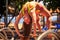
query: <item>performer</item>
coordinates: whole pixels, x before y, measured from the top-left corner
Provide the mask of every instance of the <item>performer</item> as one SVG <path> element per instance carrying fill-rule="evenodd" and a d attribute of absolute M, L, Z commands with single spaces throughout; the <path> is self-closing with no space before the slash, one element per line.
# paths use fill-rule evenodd
<path fill-rule="evenodd" d="M 37 23 L 36 25 L 37 17 L 36 19 L 37 15 L 39 15 L 39 13 L 43 14 L 43 16 L 46 16 L 48 18 L 50 14 L 49 13 L 49 12 L 45 7 L 40 4 L 36 2 L 31 1 L 33 2 L 28 2 L 25 4 L 23 6 L 20 12 L 19 13 L 19 14 L 16 19 L 14 26 L 15 29 L 17 33 L 21 38 L 22 36 L 22 39 L 20 40 L 29 40 L 29 35 L 31 31 L 32 27 L 32 23 L 33 23 L 34 29 L 34 36 L 36 36 L 36 31 Z M 24 38 L 23 35 L 20 34 L 17 26 L 19 22 L 19 21 L 23 16 L 24 21 L 23 24 L 24 34 Z M 38 13 L 37 12 L 38 9 Z M 39 19 L 38 18 L 38 20 L 39 20 Z M 39 27 L 40 27 L 40 26 L 39 25 Z"/>
<path fill-rule="evenodd" d="M 36 21 L 38 29 L 41 31 L 41 27 L 39 21 L 40 20 L 39 15 L 41 15 L 47 18 L 46 22 L 46 26 L 47 26 L 49 30 L 50 24 L 49 17 L 51 16 L 49 11 L 47 10 L 45 6 L 39 3 L 37 5 L 36 3 L 35 11 L 36 17 Z M 36 32 L 36 25 L 34 28 L 35 34 Z"/>
<path fill-rule="evenodd" d="M 34 10 L 34 5 L 31 5 L 30 2 L 28 2 L 24 5 L 23 6 L 19 14 L 16 19 L 14 26 L 17 33 L 21 38 L 22 36 L 22 39 L 20 40 L 29 40 L 29 35 L 31 31 L 32 25 L 32 20 L 35 20 L 33 21 L 35 25 L 36 23 L 36 21 L 35 17 L 36 19 L 36 14 L 34 12 L 33 14 L 31 10 Z M 24 38 L 23 35 L 20 34 L 17 26 L 19 22 L 19 21 L 23 16 L 24 20 L 23 24 L 24 34 Z"/>

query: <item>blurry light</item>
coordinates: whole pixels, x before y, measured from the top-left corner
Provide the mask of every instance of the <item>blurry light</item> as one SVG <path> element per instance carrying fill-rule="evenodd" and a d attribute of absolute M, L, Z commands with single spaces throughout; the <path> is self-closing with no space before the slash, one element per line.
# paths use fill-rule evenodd
<path fill-rule="evenodd" d="M 43 1 L 38 2 L 43 5 L 44 5 Z"/>
<path fill-rule="evenodd" d="M 41 30 L 43 28 L 41 25 Z"/>
<path fill-rule="evenodd" d="M 8 8 L 11 10 L 15 10 L 15 8 L 9 6 Z"/>
<path fill-rule="evenodd" d="M 14 13 L 15 12 L 15 8 L 10 6 L 8 6 L 8 10 L 10 13 Z"/>

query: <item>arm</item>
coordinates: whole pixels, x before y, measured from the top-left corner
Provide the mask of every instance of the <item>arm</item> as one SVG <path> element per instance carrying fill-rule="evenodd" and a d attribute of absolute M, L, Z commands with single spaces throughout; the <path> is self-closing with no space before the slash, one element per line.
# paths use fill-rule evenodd
<path fill-rule="evenodd" d="M 46 25 L 48 28 L 49 30 L 50 28 L 50 24 L 49 17 L 52 15 L 50 13 L 44 5 L 39 4 L 39 8 L 41 12 L 40 14 L 45 17 L 47 18 L 46 21 Z"/>
<path fill-rule="evenodd" d="M 36 23 L 36 17 L 35 8 L 31 10 L 32 14 L 32 19 L 33 23 Z"/>
<path fill-rule="evenodd" d="M 36 17 L 35 8 L 31 10 L 32 14 L 32 21 L 34 29 L 33 37 L 34 36 L 36 36 L 36 25 L 37 27 L 36 21 Z"/>
<path fill-rule="evenodd" d="M 19 21 L 22 17 L 22 13 L 18 13 L 20 14 L 16 17 L 16 20 L 14 24 L 14 27 L 19 37 L 20 36 L 22 35 L 19 33 L 18 25 Z"/>

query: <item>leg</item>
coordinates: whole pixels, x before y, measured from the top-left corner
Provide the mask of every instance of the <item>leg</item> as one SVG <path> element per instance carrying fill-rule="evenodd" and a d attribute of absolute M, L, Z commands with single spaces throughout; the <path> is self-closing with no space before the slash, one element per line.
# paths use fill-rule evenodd
<path fill-rule="evenodd" d="M 49 17 L 47 17 L 46 24 L 46 25 L 48 28 L 49 30 L 50 28 L 50 24 Z"/>
<path fill-rule="evenodd" d="M 26 24 L 25 21 L 23 27 L 24 25 L 24 34 L 23 32 L 24 36 L 23 40 L 30 40 L 29 37 L 32 27 L 32 20 L 30 16 L 30 20 L 29 24 Z"/>
<path fill-rule="evenodd" d="M 36 34 L 36 28 L 37 24 L 34 24 L 33 28 L 34 27 L 33 37 L 34 37 L 38 36 Z"/>
<path fill-rule="evenodd" d="M 40 19 L 41 19 L 39 15 L 37 15 L 38 19 L 37 17 L 37 26 L 40 32 L 41 32 L 41 30 Z"/>
<path fill-rule="evenodd" d="M 41 26 L 39 22 L 39 19 L 37 22 L 37 26 L 40 32 L 41 32 Z"/>

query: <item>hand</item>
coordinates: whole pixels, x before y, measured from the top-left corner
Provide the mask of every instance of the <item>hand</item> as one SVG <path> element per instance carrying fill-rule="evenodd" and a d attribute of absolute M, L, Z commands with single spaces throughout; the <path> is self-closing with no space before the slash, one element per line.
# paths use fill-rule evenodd
<path fill-rule="evenodd" d="M 18 36 L 23 38 L 25 36 L 22 35 L 20 35 Z"/>
<path fill-rule="evenodd" d="M 19 36 L 20 40 L 24 40 L 24 36 L 20 34 Z"/>

